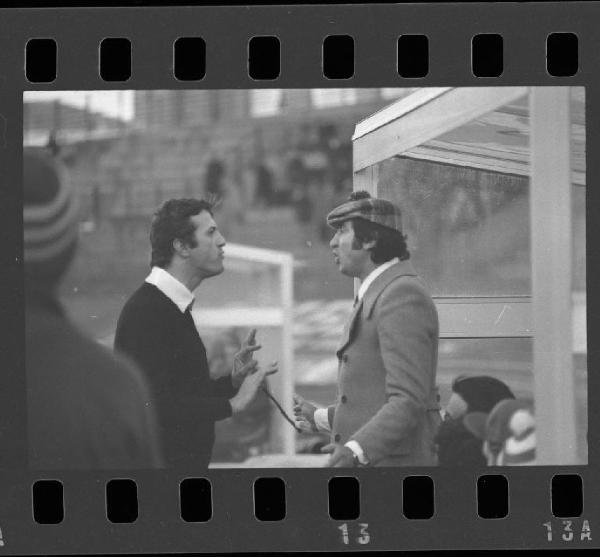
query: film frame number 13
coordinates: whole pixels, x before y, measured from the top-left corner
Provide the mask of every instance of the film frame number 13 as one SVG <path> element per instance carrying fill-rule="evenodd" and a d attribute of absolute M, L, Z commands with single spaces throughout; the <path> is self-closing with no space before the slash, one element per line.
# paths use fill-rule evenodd
<path fill-rule="evenodd" d="M 356 525 L 350 525 L 344 523 L 337 528 L 341 531 L 342 536 L 342 540 L 345 545 L 349 545 L 353 542 L 363 545 L 369 544 L 371 537 L 368 531 L 368 523 L 359 523 Z M 359 535 L 355 538 L 353 537 L 357 526 Z"/>

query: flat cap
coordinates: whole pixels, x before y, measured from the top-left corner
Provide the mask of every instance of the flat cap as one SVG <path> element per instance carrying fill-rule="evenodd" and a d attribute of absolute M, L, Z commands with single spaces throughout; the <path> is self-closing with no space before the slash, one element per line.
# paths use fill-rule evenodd
<path fill-rule="evenodd" d="M 337 228 L 345 221 L 356 218 L 372 222 L 402 233 L 401 212 L 399 208 L 389 201 L 383 199 L 371 197 L 368 192 L 359 191 L 354 193 L 350 196 L 350 200 L 340 205 L 331 211 L 327 216 L 327 224 L 333 228 Z"/>

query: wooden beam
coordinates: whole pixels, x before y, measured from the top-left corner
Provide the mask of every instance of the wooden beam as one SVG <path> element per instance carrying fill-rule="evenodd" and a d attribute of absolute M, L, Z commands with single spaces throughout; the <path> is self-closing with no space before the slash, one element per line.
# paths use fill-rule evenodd
<path fill-rule="evenodd" d="M 294 374 L 293 314 L 294 298 L 293 290 L 294 272 L 293 258 L 290 253 L 287 261 L 281 266 L 280 281 L 281 279 L 280 291 L 283 321 L 282 326 L 282 359 L 279 372 L 273 379 L 279 376 L 278 380 L 272 382 L 277 389 L 280 403 L 289 416 L 293 416 Z M 296 431 L 277 413 L 277 420 L 274 424 L 279 430 L 283 443 L 283 453 L 287 455 L 295 454 Z"/>
<path fill-rule="evenodd" d="M 444 87 L 439 88 L 420 88 L 416 92 L 405 97 L 379 110 L 372 115 L 359 122 L 356 126 L 352 139 L 354 141 L 363 136 L 387 124 L 428 103 L 434 99 L 448 92 L 452 88 Z"/>
<path fill-rule="evenodd" d="M 394 104 L 359 124 L 356 129 L 353 167 L 354 172 L 400 154 L 439 136 L 499 107 L 515 100 L 527 93 L 528 87 L 486 87 L 484 88 L 455 88 L 436 91 L 436 95 L 424 96 L 428 90 L 420 91 Z M 416 99 L 423 102 L 415 102 L 414 96 L 421 95 Z"/>
<path fill-rule="evenodd" d="M 403 154 L 408 158 L 422 160 L 461 167 L 465 167 L 505 174 L 511 174 L 523 176 L 530 176 L 529 156 L 523 155 L 520 161 L 518 156 L 502 158 L 497 156 L 497 152 L 483 148 L 465 146 L 437 141 L 431 141 L 425 146 L 418 146 Z M 573 169 L 571 173 L 571 183 L 576 186 L 586 186 L 586 172 Z"/>
<path fill-rule="evenodd" d="M 531 248 L 534 342 L 533 360 L 538 464 L 544 465 L 577 464 L 575 399 L 574 388 L 572 322 L 573 317 L 571 291 L 572 255 L 570 159 L 570 112 L 568 87 L 534 87 L 530 95 L 531 148 Z"/>

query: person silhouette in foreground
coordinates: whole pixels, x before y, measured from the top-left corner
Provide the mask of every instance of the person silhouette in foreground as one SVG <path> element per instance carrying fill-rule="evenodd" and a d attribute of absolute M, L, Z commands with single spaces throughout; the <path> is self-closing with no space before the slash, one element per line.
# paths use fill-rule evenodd
<path fill-rule="evenodd" d="M 63 166 L 49 151 L 41 149 L 25 149 L 23 159 L 23 200 L 25 303 L 25 367 L 27 379 L 27 399 L 29 464 L 32 469 L 82 469 L 87 470 L 160 468 L 163 464 L 152 399 L 148 386 L 141 372 L 130 363 L 117 359 L 111 352 L 82 334 L 70 323 L 58 299 L 59 285 L 77 250 L 79 215 L 74 192 Z"/>

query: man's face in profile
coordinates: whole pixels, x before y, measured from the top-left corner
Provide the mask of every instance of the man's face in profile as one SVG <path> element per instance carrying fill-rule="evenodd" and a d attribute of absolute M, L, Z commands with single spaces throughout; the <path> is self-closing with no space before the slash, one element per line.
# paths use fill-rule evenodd
<path fill-rule="evenodd" d="M 342 274 L 353 277 L 360 277 L 370 256 L 370 252 L 361 247 L 356 250 L 356 244 L 352 222 L 348 220 L 343 222 L 336 231 L 330 243 L 336 265 Z"/>
<path fill-rule="evenodd" d="M 208 211 L 203 211 L 197 215 L 190 217 L 190 220 L 196 227 L 194 235 L 196 246 L 190 249 L 188 262 L 198 274 L 205 278 L 217 275 L 223 272 L 224 268 L 224 253 L 223 249 L 226 243 L 213 218 Z"/>

